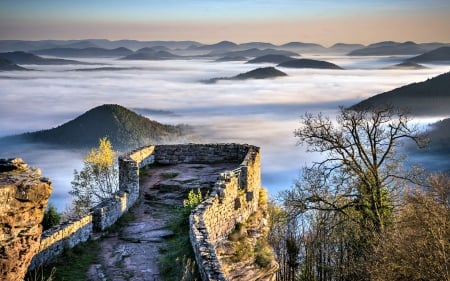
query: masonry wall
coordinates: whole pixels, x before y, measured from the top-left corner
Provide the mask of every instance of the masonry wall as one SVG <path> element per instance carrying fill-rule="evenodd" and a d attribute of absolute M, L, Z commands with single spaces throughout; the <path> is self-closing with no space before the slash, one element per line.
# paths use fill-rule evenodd
<path fill-rule="evenodd" d="M 28 270 L 32 270 L 39 266 L 48 264 L 56 257 L 62 253 L 64 249 L 72 248 L 78 244 L 86 241 L 91 237 L 94 232 L 100 232 L 112 225 L 135 203 L 139 196 L 139 167 L 148 162 L 153 152 L 153 146 L 137 150 L 119 157 L 119 191 L 111 198 L 102 202 L 98 205 L 94 207 L 89 215 L 79 220 L 65 222 L 50 229 L 44 232 L 41 237 L 41 242 L 38 253 L 34 256 Z"/>
<path fill-rule="evenodd" d="M 61 254 L 66 248 L 72 248 L 78 244 L 87 241 L 93 232 L 92 215 L 89 215 L 79 220 L 66 222 L 47 230 L 42 233 L 40 245 L 37 255 L 34 256 L 28 270 L 32 270 L 42 265 L 48 264 L 53 258 Z"/>
<path fill-rule="evenodd" d="M 237 222 L 242 222 L 247 220 L 249 216 L 257 210 L 259 198 L 259 191 L 261 187 L 260 168 L 260 155 L 258 147 L 249 146 L 243 161 L 240 165 L 239 169 L 232 172 L 222 173 L 219 178 L 210 197 L 200 204 L 193 212 L 190 217 L 190 237 L 201 276 L 203 281 L 218 280 L 227 280 L 216 254 L 215 247 L 216 243 L 227 236 L 234 228 Z"/>
<path fill-rule="evenodd" d="M 250 145 L 230 144 L 187 144 L 185 145 L 152 145 L 140 148 L 120 156 L 118 160 L 119 168 L 119 191 L 114 197 L 103 202 L 94 208 L 91 214 L 79 220 L 65 223 L 48 230 L 43 233 L 38 254 L 34 256 L 30 270 L 42 264 L 48 264 L 55 257 L 61 254 L 65 248 L 71 248 L 80 243 L 88 240 L 94 232 L 102 231 L 113 224 L 135 203 L 139 196 L 139 168 L 154 163 L 163 164 L 197 163 L 229 163 L 235 162 L 237 169 L 233 172 L 228 172 L 221 174 L 210 197 L 195 210 L 195 215 L 191 215 L 191 241 L 196 255 L 196 259 L 204 280 L 218 280 L 209 277 L 222 274 L 219 262 L 214 252 L 214 243 L 229 233 L 238 221 L 244 221 L 256 210 L 261 182 L 260 173 L 260 159 L 259 148 Z M 212 256 L 205 256 L 205 246 L 210 250 Z"/>

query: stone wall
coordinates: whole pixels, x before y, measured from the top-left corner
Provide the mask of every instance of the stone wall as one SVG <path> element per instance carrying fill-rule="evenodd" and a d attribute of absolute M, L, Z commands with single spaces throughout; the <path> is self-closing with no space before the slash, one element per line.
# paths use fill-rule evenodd
<path fill-rule="evenodd" d="M 72 248 L 78 244 L 87 241 L 90 237 L 93 231 L 92 216 L 91 214 L 79 220 L 66 222 L 65 222 L 43 232 L 41 237 L 41 241 L 38 254 L 34 256 L 28 270 L 32 270 L 42 265 L 48 264 L 53 258 L 61 254 L 65 249 Z"/>
<path fill-rule="evenodd" d="M 40 244 L 42 229 L 41 223 L 52 189 L 50 180 L 41 176 L 41 170 L 28 167 L 21 158 L 15 159 L 0 159 L 0 280 L 22 280 L 33 257 L 38 250 Z"/>
<path fill-rule="evenodd" d="M 190 239 L 192 244 L 202 280 L 227 280 L 216 254 L 215 246 L 217 242 L 226 237 L 234 228 L 237 222 L 243 222 L 247 220 L 249 216 L 257 210 L 259 198 L 259 191 L 261 187 L 260 168 L 260 155 L 258 147 L 251 146 L 247 146 L 247 152 L 239 168 L 230 172 L 222 173 L 215 185 L 210 197 L 200 204 L 193 212 L 190 217 Z"/>
<path fill-rule="evenodd" d="M 65 249 L 87 240 L 95 231 L 102 231 L 114 223 L 135 203 L 139 196 L 139 168 L 154 163 L 164 165 L 186 163 L 236 163 L 237 169 L 222 173 L 219 177 L 211 194 L 193 213 L 190 218 L 190 237 L 203 280 L 225 280 L 218 260 L 215 254 L 214 244 L 231 232 L 237 222 L 245 221 L 258 207 L 259 190 L 261 185 L 259 148 L 250 145 L 232 144 L 187 144 L 185 145 L 153 145 L 140 148 L 120 156 L 118 160 L 119 170 L 119 191 L 114 197 L 101 203 L 93 209 L 91 214 L 80 220 L 66 223 L 55 227 L 47 231 L 43 235 L 39 253 L 34 257 L 31 269 L 41 264 L 47 264 Z"/>

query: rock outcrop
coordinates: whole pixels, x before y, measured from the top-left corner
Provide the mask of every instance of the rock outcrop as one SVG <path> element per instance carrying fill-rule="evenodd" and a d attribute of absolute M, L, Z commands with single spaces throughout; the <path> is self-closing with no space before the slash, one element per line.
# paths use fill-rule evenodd
<path fill-rule="evenodd" d="M 42 176 L 41 170 L 29 167 L 21 158 L 14 159 L 0 159 L 0 280 L 22 280 L 27 271 L 29 264 L 39 248 L 42 230 L 41 224 L 52 189 L 50 180 Z"/>

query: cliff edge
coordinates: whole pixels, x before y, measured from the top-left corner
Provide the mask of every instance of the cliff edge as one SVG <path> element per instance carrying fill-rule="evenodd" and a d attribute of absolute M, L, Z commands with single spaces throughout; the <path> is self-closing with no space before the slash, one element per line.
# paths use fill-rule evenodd
<path fill-rule="evenodd" d="M 0 280 L 22 280 L 27 271 L 29 264 L 39 248 L 42 230 L 41 222 L 52 190 L 51 183 L 49 179 L 43 177 L 39 169 L 31 168 L 20 158 L 13 159 L 0 159 Z"/>

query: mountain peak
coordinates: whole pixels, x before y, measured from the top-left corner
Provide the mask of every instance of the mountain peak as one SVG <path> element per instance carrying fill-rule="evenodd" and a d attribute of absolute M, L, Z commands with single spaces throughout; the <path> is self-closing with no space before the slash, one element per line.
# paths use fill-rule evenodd
<path fill-rule="evenodd" d="M 182 128 L 178 126 L 164 125 L 137 114 L 134 112 L 120 105 L 114 104 L 104 104 L 91 109 L 74 119 L 53 129 L 23 134 L 21 136 L 30 141 L 76 147 L 90 147 L 94 146 L 98 143 L 98 139 L 107 136 L 110 140 L 115 148 L 121 149 L 125 148 L 128 149 L 133 148 L 150 143 L 161 143 L 182 135 Z"/>

